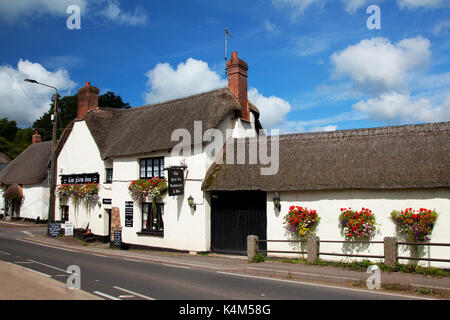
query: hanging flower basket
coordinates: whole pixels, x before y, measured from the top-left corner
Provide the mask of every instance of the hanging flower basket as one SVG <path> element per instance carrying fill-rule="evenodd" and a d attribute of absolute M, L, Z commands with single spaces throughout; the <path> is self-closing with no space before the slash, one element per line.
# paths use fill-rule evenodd
<path fill-rule="evenodd" d="M 159 177 L 155 177 L 150 179 L 141 179 L 135 180 L 131 182 L 128 188 L 132 198 L 137 201 L 144 202 L 150 200 L 156 206 L 157 200 L 162 198 L 166 193 L 168 189 L 167 183 L 165 179 L 157 178 Z"/>
<path fill-rule="evenodd" d="M 417 211 L 411 208 L 407 208 L 407 209 L 400 211 L 395 210 L 391 212 L 391 218 L 395 224 L 397 233 L 401 236 L 405 238 L 410 241 L 417 242 L 429 241 L 431 239 L 429 237 L 431 234 L 438 217 L 436 211 L 423 208 Z"/>
<path fill-rule="evenodd" d="M 350 208 L 340 208 L 341 213 L 339 217 L 340 226 L 347 240 L 369 240 L 375 235 L 376 227 L 376 222 L 375 217 L 371 210 L 363 207 L 360 211 L 353 210 Z"/>
<path fill-rule="evenodd" d="M 310 209 L 298 206 L 290 206 L 288 214 L 284 218 L 284 222 L 286 230 L 295 238 L 299 240 L 303 240 L 307 238 L 311 234 L 312 234 L 320 220 L 320 218 L 315 210 L 310 210 Z"/>
<path fill-rule="evenodd" d="M 57 196 L 64 200 L 71 199 L 76 207 L 81 203 L 84 203 L 85 207 L 88 208 L 92 206 L 97 202 L 98 198 L 98 184 L 92 183 L 88 184 L 64 184 L 57 188 Z"/>

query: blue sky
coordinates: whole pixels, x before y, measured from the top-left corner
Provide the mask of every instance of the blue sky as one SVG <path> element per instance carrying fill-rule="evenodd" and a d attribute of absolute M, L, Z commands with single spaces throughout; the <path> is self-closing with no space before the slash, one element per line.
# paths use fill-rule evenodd
<path fill-rule="evenodd" d="M 226 85 L 224 73 L 224 28 L 230 29 L 228 52 L 235 51 L 249 64 L 248 78 L 249 98 L 260 108 L 263 127 L 281 129 L 281 132 L 301 132 L 358 128 L 450 120 L 450 0 L 292 0 L 226 1 L 195 0 L 191 1 L 57 0 L 24 0 L 20 1 L 0 1 L 0 37 L 3 43 L 0 56 L 0 117 L 7 117 L 27 127 L 47 109 L 52 90 L 22 82 L 26 77 L 57 86 L 63 94 L 74 94 L 87 80 L 105 92 L 110 89 L 134 107 L 197 93 Z M 366 12 L 370 4 L 380 8 L 381 29 L 368 29 L 366 23 L 371 14 Z M 80 29 L 69 29 L 66 24 L 72 12 L 66 13 L 69 5 L 80 7 Z"/>

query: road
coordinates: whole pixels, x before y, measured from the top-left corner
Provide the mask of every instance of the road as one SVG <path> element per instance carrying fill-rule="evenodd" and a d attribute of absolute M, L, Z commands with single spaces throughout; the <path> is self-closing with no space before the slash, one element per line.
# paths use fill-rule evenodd
<path fill-rule="evenodd" d="M 22 237 L 45 234 L 45 227 L 25 228 L 21 227 L 5 228 L 0 227 L 0 259 L 33 270 L 57 280 L 66 283 L 68 275 L 66 271 L 68 266 L 73 265 L 79 266 L 81 273 L 81 289 L 106 299 L 117 300 L 259 300 L 292 300 L 341 299 L 350 300 L 405 299 L 413 297 L 386 294 L 361 290 L 322 285 L 301 283 L 293 281 L 249 276 L 222 271 L 206 270 L 192 266 L 172 265 L 118 256 L 110 256 L 76 250 L 55 248 L 24 241 Z"/>

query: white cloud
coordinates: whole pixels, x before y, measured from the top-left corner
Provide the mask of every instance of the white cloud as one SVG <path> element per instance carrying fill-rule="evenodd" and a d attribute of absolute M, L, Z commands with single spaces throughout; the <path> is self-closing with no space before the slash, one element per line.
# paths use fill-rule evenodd
<path fill-rule="evenodd" d="M 353 105 L 354 109 L 367 113 L 374 119 L 384 121 L 393 121 L 405 123 L 418 122 L 425 122 L 450 121 L 450 95 L 449 93 L 441 106 L 433 106 L 431 102 L 427 99 L 423 98 L 413 100 L 409 94 L 394 93 L 387 93 L 375 98 L 370 99 L 366 101 L 361 101 Z"/>
<path fill-rule="evenodd" d="M 397 0 L 398 4 L 401 8 L 404 8 L 413 9 L 421 7 L 426 8 L 437 8 L 446 6 L 450 5 L 446 2 L 449 0 Z"/>
<path fill-rule="evenodd" d="M 327 132 L 336 131 L 338 126 L 336 125 L 330 125 L 326 126 L 318 126 L 309 128 L 309 132 Z"/>
<path fill-rule="evenodd" d="M 133 12 L 127 12 L 122 9 L 118 0 L 97 0 L 93 1 L 81 0 L 31 0 L 9 1 L 0 1 L 0 17 L 5 21 L 9 23 L 20 22 L 25 22 L 29 19 L 35 17 L 40 17 L 46 15 L 69 17 L 69 15 L 66 11 L 70 5 L 76 5 L 80 7 L 81 11 L 81 19 L 88 18 L 94 19 L 99 16 L 101 16 L 121 25 L 128 25 L 132 26 L 143 25 L 147 23 L 148 17 L 145 11 L 140 7 L 136 7 Z"/>
<path fill-rule="evenodd" d="M 450 29 L 450 19 L 442 21 L 441 21 L 436 24 L 433 28 L 432 30 L 433 34 L 437 35 L 440 34 L 447 34 Z"/>
<path fill-rule="evenodd" d="M 124 12 L 120 7 L 119 2 L 111 0 L 107 2 L 107 6 L 104 10 L 100 11 L 101 15 L 117 23 L 121 24 L 134 26 L 139 25 L 145 25 L 148 19 L 147 15 L 141 7 L 136 7 L 134 13 Z"/>
<path fill-rule="evenodd" d="M 335 53 L 331 56 L 331 61 L 335 68 L 333 75 L 338 78 L 348 76 L 361 91 L 371 94 L 377 94 L 394 90 L 398 91 L 406 90 L 407 73 L 422 70 L 428 65 L 431 55 L 429 40 L 419 36 L 415 38 L 404 39 L 394 44 L 387 39 L 383 38 L 375 38 L 363 40 L 357 44 L 348 47 L 342 51 Z"/>
<path fill-rule="evenodd" d="M 377 1 L 371 0 L 342 0 L 342 2 L 346 11 L 351 14 L 355 13 L 357 10 L 369 4 L 369 3 L 372 4 Z"/>
<path fill-rule="evenodd" d="M 69 16 L 66 12 L 67 7 L 71 5 L 78 5 L 83 12 L 87 4 L 87 0 L 22 0 L 20 1 L 0 1 L 0 17 L 7 22 L 14 22 L 22 18 L 27 18 L 49 14 L 59 16 Z"/>
<path fill-rule="evenodd" d="M 286 120 L 287 113 L 292 109 L 290 103 L 278 97 L 274 96 L 266 97 L 259 93 L 257 89 L 251 88 L 248 92 L 248 98 L 251 102 L 257 106 L 260 112 L 260 121 L 262 125 L 265 129 L 273 129 L 277 128 L 282 125 Z"/>
<path fill-rule="evenodd" d="M 272 4 L 277 8 L 281 9 L 287 7 L 291 13 L 292 19 L 295 19 L 304 13 L 305 10 L 309 7 L 313 5 L 319 6 L 323 6 L 324 4 L 327 0 L 272 0 Z"/>
<path fill-rule="evenodd" d="M 43 66 L 38 63 L 33 63 L 27 60 L 19 60 L 16 68 L 5 65 L 0 67 L 0 103 L 0 113 L 1 117 L 8 117 L 9 120 L 15 120 L 20 127 L 30 126 L 32 122 L 48 111 L 51 97 L 54 93 L 54 90 L 43 86 L 24 82 L 24 79 L 29 78 L 56 87 L 60 93 L 75 88 L 76 84 L 71 80 L 67 71 L 63 69 L 59 69 L 53 72 L 46 70 Z"/>
<path fill-rule="evenodd" d="M 182 97 L 183 97 L 227 86 L 227 81 L 223 79 L 215 72 L 211 70 L 206 62 L 190 58 L 184 63 L 180 63 L 175 70 L 167 63 L 159 63 L 152 70 L 148 71 L 146 75 L 148 78 L 147 86 L 149 87 L 149 91 L 145 93 L 145 99 L 146 103 L 154 103 Z"/>

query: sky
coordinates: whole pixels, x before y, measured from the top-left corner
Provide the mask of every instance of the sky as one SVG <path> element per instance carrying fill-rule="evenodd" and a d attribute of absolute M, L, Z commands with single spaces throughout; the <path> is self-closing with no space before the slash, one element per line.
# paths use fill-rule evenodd
<path fill-rule="evenodd" d="M 450 0 L 254 0 L 250 1 L 193 0 L 189 1 L 99 0 L 0 0 L 0 117 L 16 121 L 19 127 L 28 127 L 48 109 L 53 90 L 23 81 L 27 77 L 57 87 L 61 95 L 72 95 L 88 81 L 104 93 L 111 90 L 135 107 L 190 95 L 226 86 L 225 67 L 225 29 L 229 29 L 228 58 L 233 50 L 248 63 L 248 97 L 260 109 L 262 126 L 267 129 L 279 129 L 281 133 L 325 131 L 444 121 L 450 121 Z"/>

